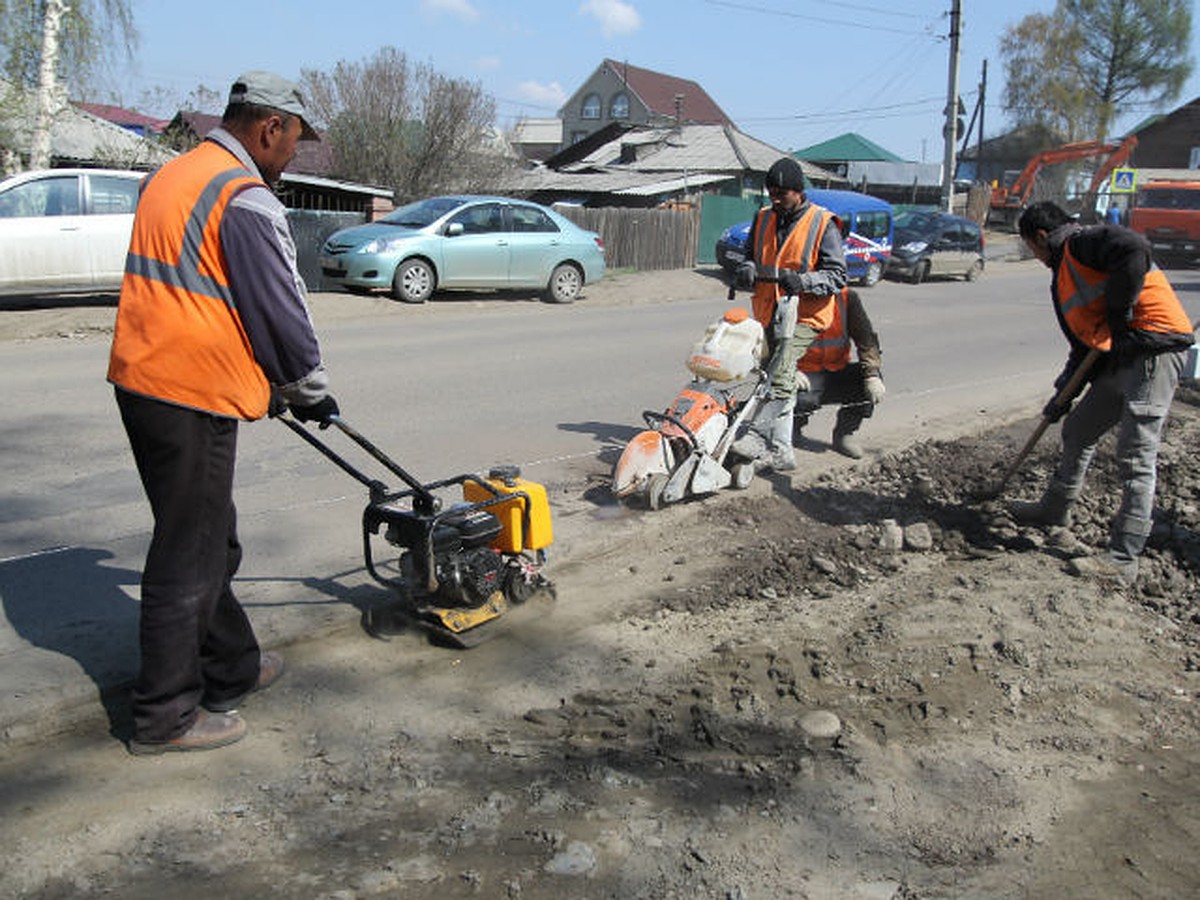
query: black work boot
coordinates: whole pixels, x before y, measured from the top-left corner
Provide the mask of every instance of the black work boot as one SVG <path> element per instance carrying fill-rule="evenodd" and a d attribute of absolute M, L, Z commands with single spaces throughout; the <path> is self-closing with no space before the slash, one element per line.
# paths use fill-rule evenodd
<path fill-rule="evenodd" d="M 1070 523 L 1070 508 L 1073 501 L 1061 493 L 1048 488 L 1040 500 L 1035 502 L 1023 501 L 1013 501 L 1008 504 L 1008 512 L 1015 522 L 1022 525 L 1034 525 L 1048 527 L 1068 527 Z"/>
<path fill-rule="evenodd" d="M 863 458 L 864 452 L 862 445 L 852 432 L 835 427 L 832 442 L 833 449 L 843 455 L 853 459 Z"/>
<path fill-rule="evenodd" d="M 806 414 L 794 413 L 792 429 L 792 443 L 793 447 L 799 446 L 803 437 L 803 428 L 808 423 L 810 416 Z"/>

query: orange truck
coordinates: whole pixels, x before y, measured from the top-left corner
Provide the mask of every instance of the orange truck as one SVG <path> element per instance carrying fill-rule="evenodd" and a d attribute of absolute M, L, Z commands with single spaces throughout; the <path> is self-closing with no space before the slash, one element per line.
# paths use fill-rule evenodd
<path fill-rule="evenodd" d="M 1130 228 L 1144 235 L 1150 242 L 1156 260 L 1161 264 L 1190 262 L 1200 257 L 1200 170 L 1193 180 L 1147 180 L 1139 185 L 1129 215 L 1128 224 Z"/>

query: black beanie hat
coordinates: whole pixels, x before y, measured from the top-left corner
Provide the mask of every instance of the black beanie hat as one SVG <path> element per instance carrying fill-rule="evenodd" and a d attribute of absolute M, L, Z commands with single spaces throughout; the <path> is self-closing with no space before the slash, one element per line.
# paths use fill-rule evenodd
<path fill-rule="evenodd" d="M 788 156 L 776 161 L 767 172 L 766 181 L 766 187 L 788 189 L 802 192 L 806 190 L 807 184 L 801 165 L 794 157 Z"/>

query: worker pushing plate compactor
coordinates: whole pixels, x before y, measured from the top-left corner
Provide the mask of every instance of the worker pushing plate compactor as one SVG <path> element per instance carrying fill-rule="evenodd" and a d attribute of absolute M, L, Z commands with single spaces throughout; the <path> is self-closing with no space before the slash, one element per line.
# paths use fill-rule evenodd
<path fill-rule="evenodd" d="M 407 486 L 395 491 L 361 471 L 286 412 L 280 418 L 291 429 L 368 489 L 369 501 L 362 515 L 363 550 L 367 569 L 372 578 L 397 592 L 399 603 L 389 609 L 367 614 L 367 630 L 383 636 L 396 625 L 414 624 L 425 628 L 434 640 L 460 647 L 472 647 L 491 636 L 500 619 L 515 606 L 554 599 L 553 585 L 541 574 L 553 536 L 550 509 L 544 486 L 521 478 L 517 466 L 496 466 L 486 478 L 464 474 L 433 482 L 421 483 L 338 416 L 331 423 Z M 386 543 L 401 549 L 394 566 L 377 562 L 374 548 L 381 534 Z M 461 500 L 446 505 L 442 494 L 461 492 Z"/>
<path fill-rule="evenodd" d="M 769 392 L 773 367 L 783 354 L 777 350 L 765 366 L 766 343 L 763 328 L 744 308 L 734 307 L 708 327 L 703 338 L 694 345 L 685 365 L 693 376 L 665 412 L 643 411 L 647 428 L 629 441 L 612 471 L 612 490 L 619 499 L 639 500 L 652 509 L 690 497 L 707 495 L 728 487 L 746 489 L 754 477 L 754 463 L 730 452 L 741 427 L 752 420 Z M 797 297 L 784 297 L 777 304 L 776 346 L 791 338 L 785 323 L 795 323 Z"/>

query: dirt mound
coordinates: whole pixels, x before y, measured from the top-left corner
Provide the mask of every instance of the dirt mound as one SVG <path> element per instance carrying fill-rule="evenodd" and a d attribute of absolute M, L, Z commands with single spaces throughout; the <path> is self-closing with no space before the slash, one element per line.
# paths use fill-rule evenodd
<path fill-rule="evenodd" d="M 8 761 L 2 774 L 26 779 L 38 802 L 10 795 L 5 841 L 22 865 L 7 867 L 0 888 L 27 896 L 206 896 L 213 890 L 304 897 L 716 898 L 1165 897 L 1195 895 L 1200 878 L 1194 847 L 1200 830 L 1195 670 L 1200 627 L 1200 394 L 1185 388 L 1164 434 L 1156 527 L 1137 588 L 1121 589 L 1066 574 L 1065 559 L 1103 546 L 1118 496 L 1109 443 L 1100 449 L 1070 533 L 1017 528 L 999 502 L 970 502 L 995 484 L 1033 426 L 1031 422 L 954 443 L 934 441 L 805 483 L 786 480 L 654 513 L 630 541 L 560 579 L 560 609 L 539 627 L 456 658 L 415 644 L 316 644 L 292 649 L 290 677 L 254 706 L 254 728 L 279 738 L 222 750 L 224 768 L 190 760 L 116 761 L 110 744 L 63 757 Z M 1007 496 L 1037 497 L 1056 455 L 1050 434 L 1014 479 Z M 86 778 L 88 784 L 118 783 L 137 808 L 134 818 L 99 791 L 55 793 L 51 786 Z"/>

